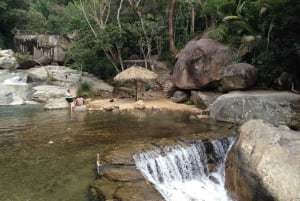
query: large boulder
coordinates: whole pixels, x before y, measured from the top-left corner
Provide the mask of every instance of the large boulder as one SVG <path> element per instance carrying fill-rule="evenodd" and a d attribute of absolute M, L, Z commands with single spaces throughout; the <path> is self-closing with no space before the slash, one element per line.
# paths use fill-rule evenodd
<path fill-rule="evenodd" d="M 173 74 L 173 82 L 178 88 L 183 89 L 203 89 L 203 88 L 215 86 L 218 81 L 222 78 L 224 66 L 228 66 L 232 61 L 232 57 L 229 48 L 213 40 L 209 39 L 201 39 L 199 40 L 193 40 L 189 42 L 186 46 L 177 56 L 177 61 L 175 64 Z"/>
<path fill-rule="evenodd" d="M 220 96 L 223 94 L 217 92 L 199 91 L 191 91 L 191 95 L 190 99 L 193 104 L 197 107 L 201 109 L 205 109 L 209 108 L 212 103 Z"/>
<path fill-rule="evenodd" d="M 19 65 L 16 59 L 13 55 L 14 55 L 14 52 L 13 51 L 9 49 L 10 50 L 1 50 L 0 53 L 0 69 L 3 68 L 1 69 L 6 69 L 13 70 L 18 68 L 19 66 Z"/>
<path fill-rule="evenodd" d="M 262 119 L 269 123 L 276 125 L 283 124 L 292 125 L 294 116 L 296 115 L 293 110 L 293 104 L 300 101 L 300 95 L 295 94 L 288 92 L 262 91 L 248 91 L 246 92 L 231 92 L 227 94 L 221 96 L 217 98 L 210 108 L 210 117 L 216 120 L 235 123 L 241 124 L 251 119 Z"/>
<path fill-rule="evenodd" d="M 221 91 L 226 92 L 234 90 L 240 90 L 247 89 L 255 85 L 258 78 L 258 74 L 256 68 L 253 66 L 249 64 L 245 63 L 239 63 L 235 64 L 224 67 L 222 77 L 218 85 L 218 90 Z"/>
<path fill-rule="evenodd" d="M 32 100 L 42 103 L 46 103 L 51 100 L 56 98 L 60 98 L 64 99 L 66 91 L 66 88 L 58 86 L 48 85 L 42 85 L 34 87 L 33 86 L 34 91 L 35 91 L 32 96 Z"/>
<path fill-rule="evenodd" d="M 14 51 L 11 49 L 7 49 L 5 50 L 0 50 L 0 57 L 3 57 L 14 56 Z"/>
<path fill-rule="evenodd" d="M 264 201 L 268 200 L 287 201 L 300 201 L 300 132 L 298 132 L 291 130 L 285 126 L 275 127 L 260 120 L 250 120 L 241 126 L 239 138 L 234 147 L 227 157 L 226 174 L 226 187 L 232 196 L 238 200 L 249 201 Z"/>
<path fill-rule="evenodd" d="M 67 102 L 64 97 L 59 97 L 61 98 L 52 98 L 46 101 L 47 103 L 44 105 L 44 109 L 50 110 L 55 109 L 65 109 L 70 108 L 70 106 Z"/>

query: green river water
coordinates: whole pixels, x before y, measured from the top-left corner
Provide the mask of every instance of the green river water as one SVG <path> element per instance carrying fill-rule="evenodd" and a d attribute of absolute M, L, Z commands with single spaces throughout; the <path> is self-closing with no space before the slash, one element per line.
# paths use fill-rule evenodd
<path fill-rule="evenodd" d="M 114 146 L 134 139 L 157 138 L 183 135 L 193 133 L 200 133 L 214 129 L 216 125 L 199 123 L 198 121 L 189 121 L 189 115 L 176 112 L 143 112 L 133 113 L 91 112 L 76 113 L 65 110 L 45 111 L 41 106 L 35 105 L 27 105 L 23 106 L 0 106 L 0 201 L 87 201 L 88 184 L 96 178 L 95 172 L 96 157 L 97 153 L 102 153 Z"/>

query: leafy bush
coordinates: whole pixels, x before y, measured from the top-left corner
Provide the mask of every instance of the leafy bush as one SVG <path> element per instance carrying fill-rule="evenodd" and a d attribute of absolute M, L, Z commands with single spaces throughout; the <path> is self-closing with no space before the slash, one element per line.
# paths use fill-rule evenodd
<path fill-rule="evenodd" d="M 19 64 L 29 60 L 32 60 L 32 56 L 28 53 L 14 53 L 14 56 Z"/>
<path fill-rule="evenodd" d="M 96 93 L 95 92 L 93 89 L 92 84 L 88 82 L 82 82 L 78 89 L 77 90 L 76 95 L 77 93 L 77 96 L 87 97 L 91 97 L 95 96 Z"/>

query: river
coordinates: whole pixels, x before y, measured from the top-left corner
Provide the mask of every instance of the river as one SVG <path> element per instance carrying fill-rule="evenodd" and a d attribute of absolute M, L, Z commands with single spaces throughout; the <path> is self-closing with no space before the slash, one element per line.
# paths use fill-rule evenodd
<path fill-rule="evenodd" d="M 95 111 L 91 112 L 76 113 L 65 110 L 46 111 L 39 105 L 22 105 L 20 106 L 0 106 L 0 195 L 1 201 L 84 201 L 88 200 L 87 195 L 88 184 L 96 178 L 96 167 L 95 165 L 97 153 L 104 152 L 117 144 L 136 139 L 157 138 L 172 136 L 179 136 L 192 133 L 199 133 L 213 129 L 218 126 L 214 124 L 207 124 L 189 120 L 188 114 L 169 112 L 157 112 L 121 113 Z"/>

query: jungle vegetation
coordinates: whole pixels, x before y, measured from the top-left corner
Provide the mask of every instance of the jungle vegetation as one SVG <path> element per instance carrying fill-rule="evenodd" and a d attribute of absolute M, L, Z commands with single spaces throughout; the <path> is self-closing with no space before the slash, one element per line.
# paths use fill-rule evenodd
<path fill-rule="evenodd" d="M 80 67 L 105 79 L 109 79 L 124 68 L 124 60 L 135 58 L 150 60 L 155 55 L 160 59 L 172 62 L 177 52 L 190 40 L 195 37 L 208 37 L 229 45 L 236 50 L 235 62 L 247 62 L 257 67 L 264 76 L 272 71 L 284 69 L 299 76 L 300 48 L 300 3 L 296 0 L 0 0 L 0 48 L 11 48 L 13 37 L 17 30 L 29 30 L 41 33 L 69 34 L 73 32 L 76 36 L 68 53 L 70 58 L 68 64 L 76 68 Z"/>

